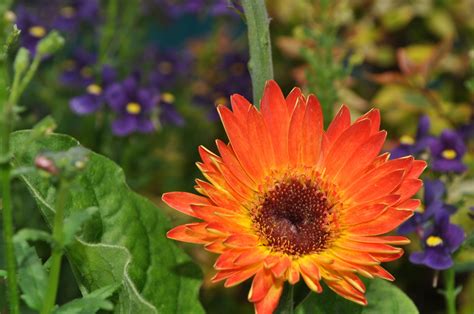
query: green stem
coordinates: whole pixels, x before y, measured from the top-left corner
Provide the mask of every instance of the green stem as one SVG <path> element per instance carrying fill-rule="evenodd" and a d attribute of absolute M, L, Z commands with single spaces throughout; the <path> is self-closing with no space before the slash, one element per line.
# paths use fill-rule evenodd
<path fill-rule="evenodd" d="M 264 0 L 242 0 L 242 4 L 248 29 L 249 49 L 250 53 L 249 70 L 251 75 L 253 91 L 253 102 L 258 108 L 261 99 L 266 81 L 273 79 L 273 70 L 271 44 L 270 38 L 269 23 L 270 21 L 267 14 Z"/>
<path fill-rule="evenodd" d="M 62 179 L 59 185 L 58 196 L 56 203 L 53 231 L 53 236 L 54 244 L 51 259 L 51 265 L 48 283 L 48 287 L 41 312 L 41 314 L 47 314 L 51 313 L 55 305 L 60 273 L 62 256 L 63 256 L 63 233 L 64 211 L 66 201 L 68 186 L 67 182 Z"/>
<path fill-rule="evenodd" d="M 0 101 L 0 178 L 2 202 L 3 227 L 4 249 L 7 271 L 7 286 L 10 314 L 19 314 L 19 303 L 16 268 L 16 264 L 13 240 L 14 227 L 13 226 L 13 213 L 11 197 L 11 166 L 10 161 L 11 157 L 10 144 L 10 134 L 13 127 L 13 110 L 14 102 L 11 102 L 12 94 L 17 92 L 13 87 L 8 100 L 5 92 L 8 84 L 6 80 L 6 75 L 4 75 L 7 71 L 5 62 L 1 62 L 2 73 L 0 73 L 0 88 L 3 89 Z M 18 75 L 15 75 L 14 81 L 18 82 Z"/>
<path fill-rule="evenodd" d="M 106 17 L 106 23 L 103 28 L 103 33 L 100 44 L 99 49 L 99 60 L 98 64 L 102 65 L 106 63 L 108 56 L 110 47 L 112 44 L 113 39 L 116 29 L 116 20 L 118 12 L 118 0 L 108 0 L 108 3 Z"/>
<path fill-rule="evenodd" d="M 294 312 L 295 305 L 294 294 L 295 286 L 291 284 L 287 283 L 286 282 L 284 288 L 280 303 L 278 307 L 275 312 L 277 314 L 293 314 Z"/>
<path fill-rule="evenodd" d="M 18 77 L 18 82 L 16 82 L 16 83 L 18 87 L 16 89 L 15 82 L 15 77 L 14 79 L 11 97 L 13 103 L 16 104 L 20 96 L 24 91 L 36 72 L 40 64 L 42 57 L 44 57 L 39 54 L 36 54 L 32 62 L 23 78 L 22 78 L 20 83 L 19 79 Z"/>
<path fill-rule="evenodd" d="M 8 160 L 3 160 L 0 166 L 0 183 L 2 187 L 3 219 L 3 232 L 5 256 L 7 269 L 7 275 L 8 295 L 10 311 L 13 314 L 19 314 L 19 305 L 16 270 L 16 264 L 13 243 L 13 219 L 11 197 L 11 167 Z M 2 141 L 2 147 L 0 155 L 1 157 L 10 155 L 9 148 L 9 142 L 10 126 L 3 120 L 1 133 Z"/>
<path fill-rule="evenodd" d="M 455 284 L 455 270 L 452 268 L 445 270 L 443 274 L 444 276 L 444 281 L 445 289 L 444 293 L 446 304 L 446 313 L 449 314 L 456 314 L 456 296 L 457 294 Z"/>

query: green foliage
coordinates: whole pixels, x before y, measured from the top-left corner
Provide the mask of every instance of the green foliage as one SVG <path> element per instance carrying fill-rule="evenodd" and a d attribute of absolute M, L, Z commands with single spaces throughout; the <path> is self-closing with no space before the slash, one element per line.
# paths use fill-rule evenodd
<path fill-rule="evenodd" d="M 309 297 L 299 306 L 296 309 L 295 314 L 308 314 L 312 313 L 325 314 L 377 314 L 381 313 L 386 314 L 415 314 L 419 313 L 416 307 L 410 299 L 399 289 L 395 285 L 379 279 L 365 281 L 367 290 L 366 295 L 369 304 L 365 307 L 344 299 L 340 296 L 331 291 L 327 286 L 321 294 L 311 293 Z"/>
<path fill-rule="evenodd" d="M 28 241 L 34 241 L 41 240 L 49 242 L 51 241 L 51 236 L 46 232 L 37 230 L 23 229 L 14 236 L 15 251 L 18 267 L 18 280 L 22 293 L 21 297 L 30 308 L 39 311 L 42 307 L 47 289 L 47 273 L 43 265 L 36 252 L 35 248 L 30 245 Z"/>
<path fill-rule="evenodd" d="M 96 207 L 100 209 L 95 217 L 84 224 L 80 237 L 67 248 L 66 253 L 77 275 L 83 294 L 113 284 L 122 284 L 115 309 L 116 313 L 203 313 L 202 307 L 196 298 L 200 283 L 198 271 L 185 254 L 166 238 L 165 234 L 169 227 L 166 217 L 150 202 L 130 190 L 126 184 L 122 170 L 110 160 L 97 154 L 91 153 L 87 168 L 71 182 L 71 192 L 65 208 L 66 217 L 82 212 L 84 208 Z M 24 166 L 31 165 L 38 154 L 45 151 L 64 151 L 79 146 L 76 140 L 64 135 L 52 135 L 30 141 L 31 131 L 21 131 L 13 134 L 11 139 L 14 152 L 16 166 Z M 36 173 L 29 173 L 22 177 L 38 203 L 47 221 L 51 225 L 54 215 L 54 206 L 57 192 L 47 178 Z M 26 142 L 30 143 L 28 151 L 22 151 L 21 148 Z"/>
<path fill-rule="evenodd" d="M 113 310 L 113 305 L 110 301 L 106 300 L 118 289 L 119 285 L 110 285 L 96 290 L 80 299 L 76 299 L 60 307 L 52 313 L 57 314 L 86 314 L 95 313 L 100 310 Z"/>

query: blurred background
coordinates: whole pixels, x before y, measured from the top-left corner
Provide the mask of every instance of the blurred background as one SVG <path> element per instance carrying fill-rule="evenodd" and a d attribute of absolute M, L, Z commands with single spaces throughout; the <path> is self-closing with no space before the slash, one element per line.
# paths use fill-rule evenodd
<path fill-rule="evenodd" d="M 216 104 L 228 105 L 230 94 L 238 93 L 251 100 L 252 94 L 250 77 L 247 69 L 248 55 L 246 27 L 238 1 L 218 0 L 138 0 L 134 1 L 96 0 L 16 0 L 3 17 L 2 23 L 16 23 L 21 32 L 20 43 L 34 54 L 37 42 L 55 28 L 66 38 L 66 45 L 60 53 L 42 60 L 37 76 L 20 102 L 24 109 L 18 129 L 29 128 L 45 116 L 51 115 L 58 124 L 57 132 L 70 134 L 87 147 L 114 160 L 124 169 L 129 185 L 168 212 L 174 226 L 186 219 L 160 203 L 162 192 L 177 190 L 193 191 L 194 179 L 201 177 L 194 163 L 200 159 L 196 148 L 201 144 L 215 152 L 215 138 L 226 139 L 215 109 Z M 446 130 L 457 130 L 467 148 L 461 157 L 466 168 L 460 173 L 440 173 L 453 179 L 445 200 L 458 209 L 452 220 L 468 230 L 474 227 L 473 221 L 465 213 L 474 203 L 474 156 L 472 140 L 474 121 L 474 0 L 440 0 L 350 1 L 268 0 L 275 78 L 286 94 L 295 86 L 300 86 L 308 93 L 314 93 L 327 106 L 325 114 L 327 122 L 342 103 L 347 104 L 355 117 L 375 107 L 382 111 L 382 127 L 388 130 L 387 151 L 413 147 L 425 133 L 435 138 Z M 420 249 L 419 240 L 414 236 L 406 256 L 385 266 L 397 277 L 395 283 L 413 299 L 421 313 L 443 313 L 444 301 L 433 285 L 438 273 L 427 267 L 411 264 L 407 258 L 409 252 Z M 228 313 L 253 313 L 252 305 L 246 301 L 249 283 L 228 290 L 210 283 L 214 256 L 195 246 L 182 246 L 201 267 L 205 278 L 201 292 L 201 300 L 208 313 L 217 313 L 224 307 Z M 464 288 L 458 300 L 460 313 L 474 313 L 474 278 L 473 269 L 474 251 L 471 246 L 456 257 L 458 271 L 457 278 Z M 17 205 L 22 207 L 15 217 L 17 227 L 46 227 L 33 202 L 19 183 L 15 188 Z M 65 302 L 77 296 L 79 291 L 65 261 L 60 291 L 59 302 Z M 408 151 L 429 160 L 424 147 L 417 151 Z M 420 131 L 418 121 L 423 116 L 429 127 Z"/>

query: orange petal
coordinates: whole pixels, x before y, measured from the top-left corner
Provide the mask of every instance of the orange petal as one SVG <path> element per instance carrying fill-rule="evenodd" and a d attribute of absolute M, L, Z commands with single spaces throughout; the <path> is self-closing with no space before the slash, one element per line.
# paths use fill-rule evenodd
<path fill-rule="evenodd" d="M 281 166 L 288 164 L 288 143 L 287 145 L 288 138 L 289 114 L 286 102 L 281 90 L 277 83 L 272 80 L 266 82 L 266 84 L 261 103 L 261 110 L 266 126 L 271 133 L 272 145 L 274 150 L 276 165 Z"/>
<path fill-rule="evenodd" d="M 222 157 L 224 163 L 237 179 L 248 187 L 253 190 L 255 185 L 255 184 L 244 169 L 239 161 L 235 155 L 231 147 L 227 146 L 223 141 L 217 140 L 216 145 Z"/>
<path fill-rule="evenodd" d="M 405 245 L 410 243 L 410 241 L 408 238 L 401 236 L 380 236 L 374 237 L 370 236 L 350 235 L 347 238 L 353 241 L 361 242 L 366 243 L 382 243 L 396 245 Z"/>
<path fill-rule="evenodd" d="M 282 256 L 277 264 L 271 268 L 271 271 L 276 278 L 281 278 L 286 272 L 291 265 L 291 261 L 289 257 L 287 256 Z"/>
<path fill-rule="evenodd" d="M 373 162 L 377 155 L 380 151 L 385 141 L 387 133 L 385 131 L 381 131 L 372 135 L 367 141 L 358 147 L 352 154 L 348 160 L 340 169 L 337 173 L 338 174 L 337 181 L 342 188 L 348 185 L 353 182 L 355 177 L 360 176 L 360 172 L 366 171 L 367 167 Z"/>
<path fill-rule="evenodd" d="M 208 241 L 199 236 L 193 235 L 188 232 L 188 225 L 181 225 L 174 228 L 167 232 L 167 234 L 166 234 L 168 238 L 184 242 L 202 244 L 207 243 Z"/>
<path fill-rule="evenodd" d="M 210 204 L 209 200 L 205 197 L 196 195 L 191 193 L 183 192 L 169 192 L 163 194 L 162 199 L 167 205 L 189 216 L 198 217 L 191 208 L 191 204 L 199 204 L 206 205 Z"/>
<path fill-rule="evenodd" d="M 245 120 L 250 109 L 251 107 L 252 109 L 252 104 L 244 97 L 238 94 L 234 94 L 230 97 L 231 101 L 232 111 L 238 120 Z"/>
<path fill-rule="evenodd" d="M 247 137 L 247 126 L 246 121 L 242 121 L 245 125 L 245 129 L 240 125 L 236 118 L 228 108 L 223 106 L 219 106 L 218 110 L 225 130 L 231 143 L 235 153 L 238 159 L 247 173 L 253 180 L 258 182 L 263 175 L 263 171 L 258 158 L 254 158 L 252 151 L 252 143 L 249 143 Z"/>
<path fill-rule="evenodd" d="M 348 190 L 347 194 L 356 202 L 366 202 L 388 194 L 394 191 L 400 184 L 405 173 L 405 170 L 397 170 L 383 177 L 371 182 L 367 182 L 364 186 L 359 186 L 358 192 L 357 190 L 351 195 Z"/>
<path fill-rule="evenodd" d="M 299 102 L 296 106 L 292 114 L 290 121 L 288 139 L 288 144 L 290 165 L 293 167 L 296 167 L 302 158 L 304 142 L 303 141 L 303 121 L 305 113 L 305 103 Z"/>
<path fill-rule="evenodd" d="M 328 155 L 325 162 L 326 164 L 326 172 L 329 177 L 334 177 L 340 170 L 345 163 L 349 160 L 356 149 L 368 139 L 370 132 L 371 122 L 367 118 L 354 124 L 342 132 L 329 151 Z"/>
<path fill-rule="evenodd" d="M 282 293 L 283 287 L 283 281 L 277 279 L 270 288 L 268 292 L 264 298 L 258 302 L 254 303 L 255 309 L 256 314 L 271 314 L 277 307 Z"/>
<path fill-rule="evenodd" d="M 293 88 L 286 98 L 287 108 L 288 106 L 288 113 L 292 113 L 298 102 L 298 101 L 302 101 L 304 104 L 306 101 L 304 96 L 302 93 L 300 88 L 296 87 L 294 88 Z"/>
<path fill-rule="evenodd" d="M 342 132 L 350 126 L 351 121 L 350 112 L 347 106 L 343 105 L 342 106 L 329 126 L 327 130 L 326 134 L 328 138 L 329 142 L 334 143 L 338 137 L 342 134 Z"/>
<path fill-rule="evenodd" d="M 345 217 L 344 221 L 346 225 L 355 225 L 367 222 L 374 219 L 385 212 L 389 207 L 385 204 L 373 204 L 369 205 L 365 204 L 360 205 L 349 208 L 345 214 Z"/>
<path fill-rule="evenodd" d="M 234 263 L 239 266 L 254 265 L 254 264 L 263 262 L 267 255 L 268 254 L 263 252 L 258 248 L 253 248 L 244 250 L 240 256 L 236 259 Z"/>
<path fill-rule="evenodd" d="M 412 211 L 405 210 L 401 210 L 394 208 L 389 208 L 384 214 L 380 216 L 369 222 L 350 227 L 348 230 L 350 233 L 354 233 L 360 235 L 377 235 L 386 233 L 393 230 L 413 215 Z"/>
<path fill-rule="evenodd" d="M 255 236 L 250 234 L 234 234 L 230 236 L 224 241 L 225 245 L 232 248 L 251 248 L 256 246 L 258 242 L 258 237 Z"/>
<path fill-rule="evenodd" d="M 303 121 L 303 145 L 302 149 L 303 165 L 310 166 L 310 167 L 316 165 L 319 159 L 320 155 L 322 137 L 323 129 L 323 121 L 322 110 L 320 104 L 318 100 L 314 95 L 310 95 L 308 99 L 304 116 Z"/>
<path fill-rule="evenodd" d="M 357 119 L 356 122 L 357 122 L 364 119 L 368 119 L 372 122 L 371 125 L 371 131 L 370 133 L 371 135 L 376 133 L 379 131 L 381 119 L 380 118 L 380 112 L 378 109 L 374 108 L 368 112 Z"/>
<path fill-rule="evenodd" d="M 266 126 L 260 113 L 253 107 L 249 110 L 248 121 L 248 141 L 252 143 L 253 152 L 257 157 L 268 174 L 273 168 L 275 164 L 275 159 L 274 150 L 272 144 L 271 138 Z"/>
<path fill-rule="evenodd" d="M 249 302 L 256 302 L 262 300 L 267 294 L 269 290 L 273 284 L 273 279 L 270 271 L 263 268 L 256 273 L 254 278 L 252 282 L 252 285 L 249 291 L 248 298 Z"/>
<path fill-rule="evenodd" d="M 299 268 L 298 263 L 297 263 L 293 261 L 291 264 L 290 268 L 288 270 L 288 279 L 289 283 L 294 285 L 295 284 L 300 280 L 300 272 Z"/>
<path fill-rule="evenodd" d="M 260 268 L 260 266 L 252 266 L 247 268 L 243 268 L 237 272 L 228 277 L 224 285 L 226 287 L 231 287 L 236 285 L 246 280 L 254 275 Z"/>

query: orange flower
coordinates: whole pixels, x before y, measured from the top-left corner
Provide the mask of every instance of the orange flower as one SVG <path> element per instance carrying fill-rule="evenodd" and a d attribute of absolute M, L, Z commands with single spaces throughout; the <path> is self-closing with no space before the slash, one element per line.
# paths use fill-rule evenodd
<path fill-rule="evenodd" d="M 277 307 L 285 280 L 294 285 L 302 278 L 310 289 L 318 293 L 322 291 L 320 281 L 324 280 L 328 287 L 345 298 L 366 306 L 365 287 L 357 274 L 370 278 L 380 277 L 391 281 L 395 278 L 379 264 L 397 259 L 403 255 L 403 250 L 392 245 L 408 244 L 409 240 L 399 236 L 381 236 L 391 231 L 413 215 L 420 202 L 411 198 L 423 184 L 418 178 L 426 166 L 426 162 L 407 157 L 389 161 L 389 153 L 378 155 L 386 138 L 386 131 L 379 131 L 380 115 L 378 110 L 371 110 L 351 124 L 349 109 L 343 106 L 326 131 L 323 130 L 323 119 L 320 105 L 314 94 L 306 98 L 297 87 L 285 98 L 275 81 L 268 81 L 264 92 L 260 112 L 239 94 L 231 96 L 232 110 L 220 105 L 218 111 L 230 141 L 227 145 L 220 140 L 216 141 L 220 156 L 202 147 L 198 148 L 203 162 L 197 165 L 209 182 L 197 180 L 196 190 L 203 196 L 182 192 L 165 193 L 162 198 L 168 205 L 185 214 L 202 220 L 173 228 L 167 235 L 171 239 L 204 245 L 206 250 L 220 254 L 214 265 L 217 272 L 212 281 L 225 280 L 225 287 L 233 286 L 253 277 L 248 299 L 253 302 L 257 313 L 270 313 Z"/>

